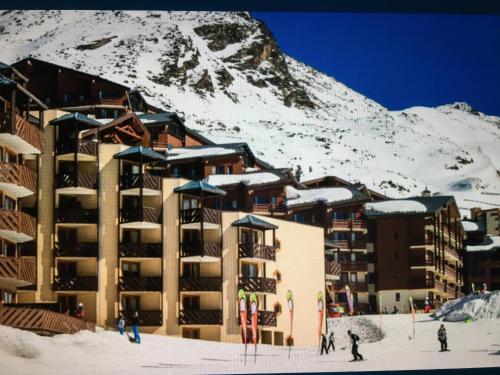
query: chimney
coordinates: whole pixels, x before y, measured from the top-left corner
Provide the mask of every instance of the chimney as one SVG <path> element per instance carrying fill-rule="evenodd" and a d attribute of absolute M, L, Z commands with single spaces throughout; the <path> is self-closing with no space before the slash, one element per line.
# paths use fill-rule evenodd
<path fill-rule="evenodd" d="M 428 187 L 426 186 L 425 190 L 422 191 L 421 194 L 422 197 L 431 197 L 431 193 L 429 189 L 428 191 Z"/>

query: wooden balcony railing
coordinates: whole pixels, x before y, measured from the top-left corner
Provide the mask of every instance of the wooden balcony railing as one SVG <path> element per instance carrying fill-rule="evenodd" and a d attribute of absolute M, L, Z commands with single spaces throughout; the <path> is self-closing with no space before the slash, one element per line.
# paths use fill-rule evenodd
<path fill-rule="evenodd" d="M 346 272 L 366 272 L 367 270 L 367 262 L 362 260 L 357 260 L 353 262 L 349 261 L 344 262 L 340 262 L 341 271 Z"/>
<path fill-rule="evenodd" d="M 4 303 L 3 306 L 6 307 L 21 308 L 34 309 L 38 309 L 56 312 L 57 313 L 62 313 L 61 307 L 61 303 L 51 302 L 41 302 L 39 303 Z"/>
<path fill-rule="evenodd" d="M 138 310 L 139 322 L 139 326 L 159 326 L 163 325 L 163 317 L 162 310 Z M 133 316 L 135 311 L 121 310 L 120 309 L 119 314 L 124 317 L 126 325 L 131 325 Z"/>
<path fill-rule="evenodd" d="M 161 223 L 161 209 L 159 208 L 145 206 L 134 208 L 121 208 L 121 223 L 134 222 L 140 222 Z"/>
<path fill-rule="evenodd" d="M 155 277 L 128 276 L 127 276 L 123 276 L 119 278 L 119 291 L 148 291 L 161 292 L 163 289 L 163 280 L 161 276 Z"/>
<path fill-rule="evenodd" d="M 222 291 L 222 281 L 221 277 L 190 277 L 184 276 L 179 279 L 180 283 L 179 289 L 186 292 L 191 291 L 201 292 L 203 291 L 207 292 L 212 291 Z"/>
<path fill-rule="evenodd" d="M 344 240 L 332 240 L 331 242 L 332 242 L 334 247 L 338 247 L 340 249 L 366 249 L 366 241 L 364 240 L 356 240 L 352 241 Z"/>
<path fill-rule="evenodd" d="M 98 209 L 88 209 L 78 208 L 55 208 L 55 217 L 56 223 L 97 223 L 98 219 Z"/>
<path fill-rule="evenodd" d="M 37 255 L 37 246 L 36 241 L 29 241 L 27 242 L 19 243 L 18 245 L 18 249 L 20 253 L 20 256 L 25 257 L 36 257 Z"/>
<path fill-rule="evenodd" d="M 345 286 L 348 285 L 350 289 L 351 292 L 367 292 L 368 290 L 368 283 L 366 282 L 347 282 L 343 280 L 339 280 L 341 281 L 334 283 L 334 290 L 337 291 L 345 291 Z"/>
<path fill-rule="evenodd" d="M 351 242 L 351 248 L 354 249 L 366 249 L 367 243 L 365 240 L 356 240 Z"/>
<path fill-rule="evenodd" d="M 0 256 L 0 279 L 9 279 L 16 280 L 25 285 L 32 284 L 36 284 L 36 268 L 35 263 L 32 259 L 27 259 L 11 257 L 6 257 Z"/>
<path fill-rule="evenodd" d="M 332 240 L 333 246 L 337 247 L 341 249 L 347 249 L 349 248 L 349 244 L 347 240 Z"/>
<path fill-rule="evenodd" d="M 206 208 L 196 208 L 194 209 L 185 209 L 180 211 L 181 224 L 186 224 L 191 223 L 202 222 L 216 224 L 221 224 L 221 211 L 216 209 Z"/>
<path fill-rule="evenodd" d="M 162 257 L 163 253 L 163 248 L 162 243 L 121 243 L 119 246 L 119 257 L 127 257 L 150 258 L 155 258 Z"/>
<path fill-rule="evenodd" d="M 263 326 L 276 327 L 277 325 L 277 316 L 275 312 L 271 311 L 259 310 L 258 313 L 257 318 L 257 322 L 259 326 Z M 250 326 L 252 317 L 251 315 L 251 311 L 249 310 L 247 314 L 247 322 L 248 326 Z M 241 319 L 238 317 L 237 319 L 238 325 L 241 325 Z"/>
<path fill-rule="evenodd" d="M 79 140 L 75 145 L 74 141 L 70 142 L 60 141 L 56 142 L 55 151 L 56 155 L 62 155 L 76 152 L 82 154 L 93 156 L 97 156 L 98 144 L 97 142 L 90 140 L 91 141 Z"/>
<path fill-rule="evenodd" d="M 96 276 L 81 276 L 73 277 L 59 276 L 55 276 L 53 286 L 54 291 L 97 291 L 98 282 Z"/>
<path fill-rule="evenodd" d="M 458 259 L 460 259 L 460 257 L 456 249 L 453 248 L 448 245 L 446 245 L 444 246 L 445 250 L 445 254 L 447 254 L 452 257 Z"/>
<path fill-rule="evenodd" d="M 10 113 L 6 112 L 0 112 L 0 133 L 6 132 L 19 137 L 41 152 L 43 148 L 43 135 L 41 130 L 36 126 L 32 124 L 27 120 L 17 114 L 14 121 Z"/>
<path fill-rule="evenodd" d="M 202 242 L 185 242 L 181 243 L 181 257 L 204 256 L 216 257 L 220 258 L 222 252 L 220 243 L 211 241 L 206 241 Z"/>
<path fill-rule="evenodd" d="M 453 279 L 456 279 L 457 274 L 456 269 L 453 268 L 448 265 L 445 265 L 444 271 L 445 269 L 445 274 L 448 278 L 449 277 Z"/>
<path fill-rule="evenodd" d="M 77 187 L 92 189 L 97 189 L 97 173 L 91 174 L 80 172 L 76 173 L 63 173 L 57 174 L 56 179 L 56 188 Z"/>
<path fill-rule="evenodd" d="M 37 180 L 36 172 L 26 166 L 14 163 L 6 162 L 0 162 L 0 182 L 3 183 L 11 184 L 23 187 L 34 193 L 36 192 Z"/>
<path fill-rule="evenodd" d="M 161 185 L 162 179 L 160 176 L 152 175 L 148 173 L 142 174 L 142 184 L 141 181 L 141 174 L 127 174 L 120 176 L 120 189 L 123 190 L 135 188 L 139 188 L 141 187 L 153 190 L 161 191 Z"/>
<path fill-rule="evenodd" d="M 273 261 L 277 260 L 276 259 L 276 248 L 273 246 L 261 244 L 243 243 L 239 243 L 239 258 L 255 258 Z"/>
<path fill-rule="evenodd" d="M 98 243 L 65 242 L 56 242 L 54 245 L 54 256 L 59 257 L 98 257 Z"/>
<path fill-rule="evenodd" d="M 284 213 L 286 212 L 286 208 L 284 204 L 278 204 L 267 203 L 263 204 L 253 204 L 252 207 L 252 212 L 257 213 Z"/>
<path fill-rule="evenodd" d="M 239 288 L 243 289 L 246 292 L 252 292 L 269 293 L 276 294 L 276 279 L 259 277 L 239 277 Z"/>
<path fill-rule="evenodd" d="M 325 271 L 326 275 L 339 276 L 340 276 L 341 272 L 341 265 L 340 263 L 335 261 L 325 260 Z"/>
<path fill-rule="evenodd" d="M 331 227 L 337 229 L 366 229 L 367 227 L 367 222 L 366 220 L 362 220 L 340 219 L 333 219 L 332 222 Z"/>
<path fill-rule="evenodd" d="M 25 213 L 21 211 L 14 210 L 0 209 L 0 230 L 10 231 L 26 235 L 34 239 L 36 235 L 36 219 L 32 216 Z"/>
<path fill-rule="evenodd" d="M 222 325 L 222 310 L 179 310 L 179 325 Z"/>

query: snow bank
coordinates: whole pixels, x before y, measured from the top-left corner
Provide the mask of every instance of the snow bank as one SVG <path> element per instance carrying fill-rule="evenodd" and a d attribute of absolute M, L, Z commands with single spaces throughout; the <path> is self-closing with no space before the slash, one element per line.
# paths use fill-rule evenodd
<path fill-rule="evenodd" d="M 280 180 L 280 177 L 272 173 L 266 172 L 257 173 L 234 175 L 211 175 L 206 178 L 206 182 L 211 185 L 216 186 L 233 185 L 231 184 L 243 183 L 247 185 L 254 185 L 268 183 L 276 182 Z"/>
<path fill-rule="evenodd" d="M 379 341 L 383 339 L 384 335 L 379 326 L 378 326 L 371 320 L 365 317 L 355 316 L 356 317 L 337 319 L 339 318 L 327 319 L 328 330 L 334 332 L 335 342 L 340 347 L 349 347 L 350 343 L 350 339 L 345 333 L 350 330 L 359 336 L 362 343 L 370 343 Z"/>
<path fill-rule="evenodd" d="M 321 202 L 328 203 L 332 203 L 351 199 L 353 196 L 352 192 L 348 189 L 339 187 L 310 189 L 306 190 L 299 190 L 287 185 L 286 190 L 287 206 L 294 206 L 307 203 Z"/>
<path fill-rule="evenodd" d="M 469 295 L 463 298 L 446 302 L 435 314 L 436 319 L 453 322 L 464 321 L 469 315 L 473 320 L 488 319 L 500 319 L 500 291 L 496 291 L 490 293 Z"/>
<path fill-rule="evenodd" d="M 485 251 L 492 250 L 495 248 L 500 247 L 500 236 L 493 236 L 487 235 L 482 243 L 478 245 L 468 245 L 467 247 L 467 251 Z"/>
<path fill-rule="evenodd" d="M 389 214 L 408 213 L 425 213 L 427 209 L 425 205 L 419 202 L 411 200 L 391 200 L 387 201 L 372 203 L 366 203 L 365 206 L 366 213 L 369 215 Z"/>

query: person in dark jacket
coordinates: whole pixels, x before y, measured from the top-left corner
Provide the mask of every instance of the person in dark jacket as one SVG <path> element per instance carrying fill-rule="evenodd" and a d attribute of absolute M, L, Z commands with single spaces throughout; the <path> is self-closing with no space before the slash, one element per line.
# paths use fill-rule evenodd
<path fill-rule="evenodd" d="M 438 331 L 438 341 L 440 342 L 441 346 L 441 352 L 446 351 L 448 351 L 447 344 L 447 337 L 446 330 L 443 324 L 442 323 Z"/>
<path fill-rule="evenodd" d="M 351 330 L 348 330 L 348 334 L 351 340 L 352 348 L 353 361 L 363 360 L 364 359 L 362 355 L 358 352 L 358 343 L 360 340 L 359 336 L 358 336 L 350 331 Z"/>
<path fill-rule="evenodd" d="M 328 338 L 327 355 L 331 347 L 333 352 L 334 350 L 335 352 L 334 339 L 334 334 L 331 330 Z"/>
<path fill-rule="evenodd" d="M 326 337 L 323 333 L 321 336 L 321 350 L 320 355 L 322 355 L 325 351 L 327 355 L 328 354 L 327 341 Z"/>
<path fill-rule="evenodd" d="M 131 321 L 132 325 L 132 329 L 134 336 L 135 343 L 141 344 L 140 343 L 139 326 L 139 316 L 137 311 L 135 312 L 134 313 Z"/>

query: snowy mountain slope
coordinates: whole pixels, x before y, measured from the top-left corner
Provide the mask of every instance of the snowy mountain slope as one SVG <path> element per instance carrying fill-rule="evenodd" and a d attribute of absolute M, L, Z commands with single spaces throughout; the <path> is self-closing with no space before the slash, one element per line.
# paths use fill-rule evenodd
<path fill-rule="evenodd" d="M 259 156 L 280 168 L 301 165 L 307 179 L 330 173 L 349 180 L 364 182 L 373 189 L 394 197 L 417 194 L 427 186 L 434 193 L 455 194 L 461 208 L 500 206 L 500 118 L 478 113 L 463 102 L 436 108 L 415 107 L 402 111 L 390 111 L 332 78 L 283 54 L 266 26 L 244 13 L 198 12 L 20 11 L 0 13 L 0 36 L 1 60 L 10 63 L 30 55 L 107 78 L 143 90 L 150 103 L 181 113 L 187 124 L 217 142 L 246 141 Z"/>

